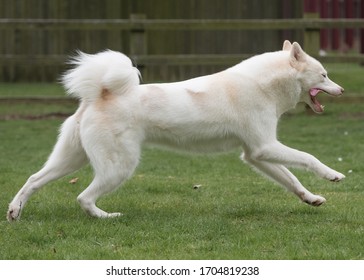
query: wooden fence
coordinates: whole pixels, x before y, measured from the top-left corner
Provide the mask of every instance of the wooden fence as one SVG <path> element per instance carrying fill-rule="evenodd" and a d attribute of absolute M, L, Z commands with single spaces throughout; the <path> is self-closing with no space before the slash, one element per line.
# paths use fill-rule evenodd
<path fill-rule="evenodd" d="M 320 29 L 334 28 L 345 29 L 343 28 L 364 29 L 364 19 L 321 19 L 316 16 L 297 19 L 230 19 L 221 20 L 211 19 L 200 20 L 172 19 L 168 20 L 146 19 L 144 15 L 133 15 L 128 19 L 8 19 L 4 18 L 0 19 L 0 29 L 16 37 L 16 31 L 23 31 L 36 32 L 41 41 L 43 32 L 52 32 L 93 31 L 107 32 L 120 36 L 122 30 L 129 38 L 129 54 L 141 70 L 145 81 L 182 79 L 195 75 L 193 71 L 187 74 L 178 73 L 171 77 L 168 72 L 168 65 L 212 65 L 221 68 L 236 63 L 253 54 L 159 54 L 148 54 L 147 39 L 149 32 L 160 30 L 177 32 L 182 30 L 186 31 L 233 30 L 237 31 L 250 30 L 257 32 L 279 30 L 294 30 L 303 33 L 303 48 L 313 56 L 318 56 L 320 45 Z M 54 72 L 47 70 L 51 68 L 64 69 L 63 65 L 67 58 L 67 54 L 38 54 L 34 53 L 16 54 L 8 53 L 0 55 L 0 66 L 3 73 L 0 80 L 13 81 L 28 79 L 47 81 L 56 79 Z M 338 54 L 319 57 L 322 62 L 347 62 L 364 63 L 364 56 L 360 54 Z M 28 76 L 18 76 L 17 68 L 23 66 L 28 69 Z M 32 77 L 32 67 L 43 67 L 43 71 Z M 57 77 L 61 71 L 57 71 Z M 73 37 L 63 37 L 68 39 Z"/>
<path fill-rule="evenodd" d="M 346 18 L 364 18 L 364 0 L 304 0 L 304 13 L 312 13 L 319 14 L 320 18 L 329 18 L 333 19 Z M 327 51 L 338 51 L 345 52 L 350 51 L 357 48 L 356 44 L 360 46 L 360 52 L 364 53 L 364 37 L 363 30 L 359 31 L 354 29 L 349 28 L 341 29 L 334 28 L 330 29 L 321 29 L 320 42 L 321 49 Z"/>

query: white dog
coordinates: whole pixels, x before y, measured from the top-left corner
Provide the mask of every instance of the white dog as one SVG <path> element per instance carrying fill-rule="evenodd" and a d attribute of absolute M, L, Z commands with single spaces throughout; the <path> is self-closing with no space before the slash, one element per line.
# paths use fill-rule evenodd
<path fill-rule="evenodd" d="M 281 115 L 301 102 L 305 102 L 317 113 L 323 113 L 323 107 L 315 97 L 321 91 L 336 96 L 342 95 L 343 88 L 331 81 L 322 65 L 303 51 L 298 43 L 284 42 L 282 51 L 267 53 L 250 58 L 233 67 L 218 73 L 181 82 L 172 83 L 139 85 L 139 71 L 132 66 L 130 59 L 121 53 L 108 50 L 94 55 L 80 53 L 72 62 L 76 66 L 63 76 L 63 83 L 68 93 L 80 99 L 80 105 L 75 114 L 66 120 L 62 126 L 58 141 L 44 167 L 38 172 L 31 176 L 10 204 L 7 216 L 9 221 L 17 220 L 28 199 L 34 192 L 47 183 L 79 169 L 89 161 L 96 173 L 93 181 L 77 198 L 82 207 L 89 215 L 101 218 L 119 216 L 121 213 L 108 213 L 98 208 L 95 203 L 99 197 L 114 190 L 128 179 L 133 173 L 138 164 L 143 142 L 149 142 L 195 152 L 209 152 L 224 151 L 240 146 L 245 150 L 242 159 L 295 194 L 303 201 L 314 206 L 318 206 L 325 202 L 324 198 L 307 190 L 285 166 L 305 168 L 330 181 L 340 181 L 344 175 L 330 168 L 311 155 L 285 146 L 277 140 L 276 133 L 278 120 Z"/>

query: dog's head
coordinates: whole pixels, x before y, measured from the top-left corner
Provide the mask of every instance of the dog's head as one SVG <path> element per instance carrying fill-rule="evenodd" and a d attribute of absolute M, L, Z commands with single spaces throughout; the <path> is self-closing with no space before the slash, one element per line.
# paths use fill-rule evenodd
<path fill-rule="evenodd" d="M 297 71 L 297 78 L 300 83 L 301 89 L 301 94 L 300 101 L 304 102 L 310 106 L 315 113 L 322 113 L 325 107 L 321 105 L 317 98 L 318 93 L 323 92 L 333 96 L 339 96 L 343 94 L 344 90 L 343 88 L 329 79 L 327 72 L 322 65 L 322 64 L 315 59 L 304 52 L 298 43 L 294 42 L 293 44 L 286 40 L 283 45 L 283 51 L 287 51 L 290 52 L 289 57 L 290 66 Z"/>

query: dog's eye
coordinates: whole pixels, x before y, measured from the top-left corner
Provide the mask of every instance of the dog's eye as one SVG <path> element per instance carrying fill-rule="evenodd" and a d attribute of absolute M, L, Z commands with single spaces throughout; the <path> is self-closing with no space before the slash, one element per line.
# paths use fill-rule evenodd
<path fill-rule="evenodd" d="M 320 74 L 325 78 L 327 78 L 327 75 L 325 74 Z"/>

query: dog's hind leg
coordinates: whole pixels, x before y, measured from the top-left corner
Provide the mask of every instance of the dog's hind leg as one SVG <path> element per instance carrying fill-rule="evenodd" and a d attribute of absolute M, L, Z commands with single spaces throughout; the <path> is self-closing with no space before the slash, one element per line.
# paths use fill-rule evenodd
<path fill-rule="evenodd" d="M 269 163 L 270 162 L 265 162 L 254 160 L 245 155 L 242 159 L 249 163 L 259 171 L 266 175 L 281 185 L 285 187 L 288 191 L 292 192 L 298 196 L 302 201 L 309 204 L 313 206 L 319 206 L 324 203 L 326 199 L 318 195 L 313 194 L 305 188 L 293 174 L 285 167 L 279 164 Z"/>
<path fill-rule="evenodd" d="M 140 155 L 140 147 L 136 140 L 138 137 L 120 137 L 123 139 L 118 139 L 118 136 L 110 134 L 101 136 L 102 146 L 89 145 L 93 148 L 86 151 L 90 159 L 90 162 L 94 169 L 95 176 L 91 184 L 79 195 L 77 199 L 83 209 L 91 216 L 99 218 L 105 218 L 116 217 L 122 214 L 118 212 L 114 213 L 109 213 L 97 207 L 96 204 L 97 200 L 102 196 L 115 190 L 130 178 L 138 164 Z M 100 143 L 96 137 L 92 139 L 93 143 Z M 88 145 L 86 145 L 86 150 Z"/>
<path fill-rule="evenodd" d="M 27 181 L 14 198 L 10 204 L 7 214 L 7 218 L 10 222 L 19 219 L 21 212 L 29 198 L 32 194 L 47 183 L 77 170 L 85 164 L 87 163 L 87 158 L 80 141 L 76 115 L 73 115 L 65 121 L 62 126 L 60 135 L 56 144 L 49 158 L 44 166 L 41 170 L 29 177 Z"/>

